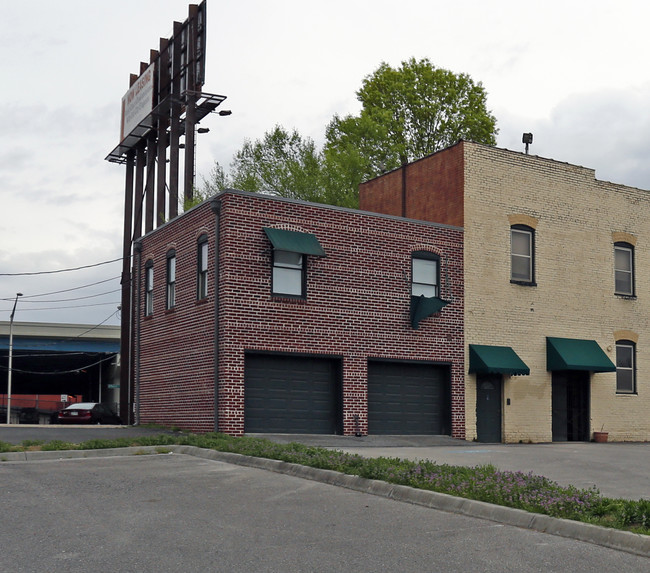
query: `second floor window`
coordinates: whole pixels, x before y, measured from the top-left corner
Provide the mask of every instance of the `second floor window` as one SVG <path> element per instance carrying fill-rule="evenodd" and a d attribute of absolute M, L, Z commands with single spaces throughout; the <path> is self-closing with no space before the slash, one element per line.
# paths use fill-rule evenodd
<path fill-rule="evenodd" d="M 153 261 L 149 260 L 145 265 L 145 316 L 149 316 L 153 314 L 153 284 L 154 276 Z"/>
<path fill-rule="evenodd" d="M 629 243 L 615 243 L 615 293 L 627 296 L 634 296 L 634 248 Z"/>
<path fill-rule="evenodd" d="M 618 341 L 616 344 L 616 393 L 636 393 L 635 367 L 635 344 L 630 341 Z"/>
<path fill-rule="evenodd" d="M 197 264 L 197 299 L 200 300 L 206 298 L 208 294 L 208 239 L 207 235 L 202 235 L 198 241 Z"/>
<path fill-rule="evenodd" d="M 439 260 L 437 256 L 432 253 L 421 251 L 412 254 L 412 275 L 411 292 L 412 296 L 424 296 L 430 298 L 439 296 Z"/>
<path fill-rule="evenodd" d="M 511 282 L 522 284 L 534 285 L 534 229 L 523 225 L 516 225 L 511 228 Z"/>
<path fill-rule="evenodd" d="M 174 250 L 170 250 L 167 255 L 167 272 L 166 307 L 168 310 L 175 307 L 176 262 L 176 254 Z"/>
<path fill-rule="evenodd" d="M 304 266 L 305 258 L 302 253 L 278 250 L 273 250 L 272 293 L 276 295 L 286 295 L 294 297 L 304 297 L 305 293 Z"/>

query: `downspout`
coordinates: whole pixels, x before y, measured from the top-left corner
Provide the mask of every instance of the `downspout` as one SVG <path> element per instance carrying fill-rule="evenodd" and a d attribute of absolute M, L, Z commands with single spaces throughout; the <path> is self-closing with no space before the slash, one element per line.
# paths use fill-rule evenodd
<path fill-rule="evenodd" d="M 406 156 L 401 156 L 401 173 L 402 211 L 401 216 L 406 218 L 407 208 L 407 170 L 408 160 Z"/>
<path fill-rule="evenodd" d="M 214 338 L 213 362 L 214 376 L 214 431 L 219 432 L 219 331 L 219 310 L 220 286 L 219 282 L 220 268 L 220 220 L 222 203 L 220 198 L 216 197 L 211 202 L 211 208 L 215 216 L 215 243 L 214 266 Z"/>
<path fill-rule="evenodd" d="M 141 315 L 141 262 L 142 244 L 139 240 L 134 243 L 134 247 L 136 275 L 136 283 L 134 287 L 136 291 L 135 324 L 134 351 L 135 356 L 134 364 L 135 407 L 135 425 L 139 425 L 140 421 L 140 337 Z M 129 378 L 129 396 L 131 396 L 130 380 Z M 129 415 L 133 407 L 129 404 Z"/>

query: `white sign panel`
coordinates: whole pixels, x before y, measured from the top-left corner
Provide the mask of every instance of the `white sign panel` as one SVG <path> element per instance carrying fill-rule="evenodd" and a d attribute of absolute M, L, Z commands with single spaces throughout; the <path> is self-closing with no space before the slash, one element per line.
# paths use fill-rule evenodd
<path fill-rule="evenodd" d="M 122 98 L 122 115 L 120 141 L 122 141 L 136 129 L 151 112 L 153 108 L 154 86 L 154 64 L 151 64 L 139 78 L 135 82 Z M 151 127 L 150 122 L 146 126 Z"/>

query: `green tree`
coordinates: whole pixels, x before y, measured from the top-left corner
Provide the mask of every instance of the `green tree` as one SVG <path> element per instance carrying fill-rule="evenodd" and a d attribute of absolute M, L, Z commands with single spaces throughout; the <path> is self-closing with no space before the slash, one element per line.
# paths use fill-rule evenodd
<path fill-rule="evenodd" d="M 427 59 L 417 60 L 411 58 L 396 69 L 383 62 L 373 74 L 366 77 L 356 95 L 362 106 L 359 116 L 334 117 L 326 128 L 324 149 L 319 152 L 312 139 L 301 137 L 295 129 L 290 133 L 279 125 L 255 142 L 247 140 L 232 160 L 228 177 L 218 163 L 204 186 L 211 194 L 227 187 L 349 207 L 358 207 L 358 186 L 362 182 L 449 146 L 462 139 L 493 145 L 496 141 L 496 120 L 486 107 L 487 95 L 481 83 L 475 83 L 468 75 L 437 68 Z"/>
<path fill-rule="evenodd" d="M 290 133 L 280 126 L 276 126 L 273 130 L 265 133 L 263 138 L 254 142 L 246 140 L 241 150 L 237 152 L 230 166 L 230 181 L 233 187 L 241 190 L 266 193 L 291 198 L 298 198 L 310 201 L 323 201 L 322 158 L 311 138 L 303 138 L 295 129 Z"/>
<path fill-rule="evenodd" d="M 427 59 L 417 60 L 411 58 L 396 69 L 383 62 L 373 74 L 364 79 L 357 96 L 362 106 L 359 116 L 334 117 L 327 128 L 324 152 L 327 169 L 336 172 L 355 193 L 359 183 L 387 171 L 440 150 L 464 139 L 492 145 L 496 144 L 496 119 L 486 108 L 487 94 L 481 83 L 475 83 L 468 75 L 437 68 Z"/>

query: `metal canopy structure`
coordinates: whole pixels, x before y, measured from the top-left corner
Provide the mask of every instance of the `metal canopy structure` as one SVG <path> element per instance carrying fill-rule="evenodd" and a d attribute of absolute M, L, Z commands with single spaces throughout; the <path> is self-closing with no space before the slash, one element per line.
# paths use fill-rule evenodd
<path fill-rule="evenodd" d="M 197 124 L 220 106 L 227 96 L 204 93 L 207 26 L 207 0 L 203 0 L 200 4 L 189 4 L 187 21 L 174 23 L 172 37 L 160 38 L 158 50 L 150 50 L 149 62 L 140 62 L 139 74 L 130 74 L 128 90 L 122 98 L 119 144 L 105 157 L 108 162 L 125 165 L 123 256 L 122 280 L 122 319 L 120 343 L 122 362 L 120 385 L 120 415 L 127 424 L 134 421 L 135 376 L 132 357 L 136 351 L 131 332 L 132 316 L 139 311 L 134 303 L 132 259 L 134 242 L 144 234 L 178 216 L 179 202 L 193 200 L 195 172 L 195 136 Z M 230 115 L 224 111 L 219 115 Z"/>
<path fill-rule="evenodd" d="M 153 128 L 159 120 L 168 118 L 173 104 L 184 105 L 186 97 L 180 99 L 173 96 L 168 96 L 140 121 L 132 132 L 106 156 L 105 160 L 113 163 L 126 164 L 128 152 L 136 146 Z M 195 91 L 192 95 L 196 98 L 195 107 L 195 123 L 197 124 L 209 114 L 215 111 L 218 106 L 225 100 L 226 96 Z M 179 116 L 178 129 L 181 136 L 185 134 L 185 126 L 186 118 L 184 112 Z M 168 137 L 172 129 L 168 127 L 166 131 Z M 170 144 L 166 141 L 166 147 Z"/>

